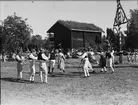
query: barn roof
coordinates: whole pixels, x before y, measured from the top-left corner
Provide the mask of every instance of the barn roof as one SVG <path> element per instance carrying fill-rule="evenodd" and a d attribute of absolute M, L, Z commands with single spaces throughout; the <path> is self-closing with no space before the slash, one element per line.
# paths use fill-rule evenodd
<path fill-rule="evenodd" d="M 53 27 L 55 27 L 53 26 L 57 23 L 61 24 L 70 30 L 82 31 L 95 32 L 104 32 L 101 28 L 93 24 L 88 23 L 84 23 L 72 21 L 70 21 L 58 20 L 47 32 L 50 32 L 52 28 Z"/>

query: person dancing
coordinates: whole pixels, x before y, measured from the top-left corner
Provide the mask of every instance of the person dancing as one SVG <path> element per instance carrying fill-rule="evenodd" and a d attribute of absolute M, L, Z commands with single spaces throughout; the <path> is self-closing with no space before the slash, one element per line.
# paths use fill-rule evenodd
<path fill-rule="evenodd" d="M 30 55 L 29 54 L 30 67 L 30 80 L 29 78 L 30 82 L 34 82 L 35 72 L 35 62 L 37 59 L 36 53 L 35 49 L 32 49 Z"/>
<path fill-rule="evenodd" d="M 40 63 L 39 62 L 40 72 L 40 78 L 41 82 L 47 83 L 47 79 L 48 75 L 47 77 L 48 73 L 48 69 L 46 63 L 47 60 L 49 60 L 47 56 L 45 55 L 44 51 L 45 50 L 41 48 L 39 54 L 38 55 L 38 59 Z"/>
<path fill-rule="evenodd" d="M 17 76 L 19 80 L 22 79 L 23 65 L 23 60 L 24 60 L 22 55 L 22 51 L 21 50 L 17 50 L 17 54 L 16 54 L 15 58 L 17 62 Z"/>
<path fill-rule="evenodd" d="M 59 49 L 58 58 L 58 69 L 61 69 L 59 70 L 65 72 L 65 58 L 64 54 L 63 54 L 61 49 Z"/>
<path fill-rule="evenodd" d="M 112 57 L 110 50 L 109 48 L 108 51 L 106 53 L 106 58 L 107 68 L 112 70 L 111 73 L 114 73 L 114 70 L 112 60 L 113 62 Z"/>
<path fill-rule="evenodd" d="M 49 69 L 48 73 L 51 74 L 53 73 L 55 65 L 56 60 L 56 56 L 55 51 L 53 48 L 52 50 L 49 56 L 50 56 L 49 59 L 50 60 L 49 63 Z"/>
<path fill-rule="evenodd" d="M 104 52 L 98 52 L 96 53 L 100 55 L 100 64 L 99 64 L 101 68 L 101 71 L 99 72 L 107 72 L 106 65 L 106 53 Z"/>
<path fill-rule="evenodd" d="M 84 49 L 84 52 L 82 56 L 79 57 L 82 59 L 83 66 L 84 76 L 85 78 L 90 76 L 89 71 L 90 68 L 93 72 L 93 70 L 88 58 L 88 53 L 86 49 Z"/>

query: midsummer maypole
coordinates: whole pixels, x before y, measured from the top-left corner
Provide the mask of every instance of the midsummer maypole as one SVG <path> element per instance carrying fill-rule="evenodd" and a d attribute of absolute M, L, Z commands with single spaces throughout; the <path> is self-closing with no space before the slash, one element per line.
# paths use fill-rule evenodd
<path fill-rule="evenodd" d="M 117 31 L 117 33 L 119 36 L 119 50 L 120 54 L 119 58 L 119 62 L 122 63 L 123 61 L 122 47 L 122 43 L 121 34 L 122 33 L 120 29 L 121 29 L 121 25 L 127 23 L 128 21 L 128 20 L 124 11 L 120 2 L 120 0 L 117 0 L 117 7 L 116 14 L 114 20 L 113 29 Z"/>

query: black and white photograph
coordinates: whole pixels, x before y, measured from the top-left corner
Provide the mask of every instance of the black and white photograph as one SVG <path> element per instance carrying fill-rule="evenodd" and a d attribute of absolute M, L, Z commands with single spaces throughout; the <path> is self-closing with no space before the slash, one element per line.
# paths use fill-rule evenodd
<path fill-rule="evenodd" d="M 138 0 L 56 0 L 0 0 L 0 82 L 1 86 L 0 90 L 1 98 L 0 104 L 3 105 L 138 105 Z"/>

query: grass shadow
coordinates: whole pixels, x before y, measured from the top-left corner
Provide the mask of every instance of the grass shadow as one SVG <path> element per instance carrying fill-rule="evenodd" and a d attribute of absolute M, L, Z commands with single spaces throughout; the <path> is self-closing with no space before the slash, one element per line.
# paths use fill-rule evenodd
<path fill-rule="evenodd" d="M 84 72 L 83 71 L 80 71 L 76 72 L 72 72 L 62 73 L 58 72 L 60 73 L 55 72 L 49 75 L 49 77 L 64 77 L 75 78 L 80 77 L 80 79 L 83 75 L 84 77 Z M 93 74 L 99 74 L 99 72 L 91 72 L 91 71 L 88 73 Z M 100 74 L 104 74 L 106 73 L 102 73 Z"/>
<path fill-rule="evenodd" d="M 131 65 L 128 67 L 137 68 L 138 68 L 138 65 Z"/>
<path fill-rule="evenodd" d="M 80 72 L 72 72 L 66 73 L 62 73 L 58 72 L 60 73 L 53 73 L 48 76 L 51 77 L 65 77 L 74 78 L 79 77 L 84 73 Z"/>
<path fill-rule="evenodd" d="M 114 68 L 124 68 L 131 67 L 129 65 L 115 65 Z"/>
<path fill-rule="evenodd" d="M 30 82 L 29 80 L 21 79 L 10 77 L 6 78 L 8 77 L 4 78 L 0 78 L 0 80 L 11 82 L 24 83 L 30 84 L 33 83 L 37 83 L 35 82 Z"/>

